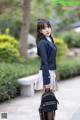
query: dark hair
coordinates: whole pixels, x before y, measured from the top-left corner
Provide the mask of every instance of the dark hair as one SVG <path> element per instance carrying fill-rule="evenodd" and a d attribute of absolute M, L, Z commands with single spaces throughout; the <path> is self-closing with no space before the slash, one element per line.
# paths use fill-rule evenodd
<path fill-rule="evenodd" d="M 46 25 L 51 28 L 50 22 L 48 20 L 44 19 L 38 19 L 37 28 L 36 43 L 36 44 L 42 39 L 46 37 L 41 33 L 39 32 L 46 27 L 44 26 Z M 52 36 L 50 34 L 50 37 L 52 41 L 53 42 L 54 42 Z"/>

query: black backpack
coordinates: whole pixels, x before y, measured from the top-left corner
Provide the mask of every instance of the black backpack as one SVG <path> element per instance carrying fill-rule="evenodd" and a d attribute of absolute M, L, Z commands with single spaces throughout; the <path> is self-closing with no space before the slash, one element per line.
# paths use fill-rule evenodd
<path fill-rule="evenodd" d="M 41 103 L 39 109 L 40 119 L 43 120 L 47 120 L 47 113 L 50 112 L 55 112 L 56 111 L 58 107 L 58 103 L 59 103 L 55 95 L 50 89 L 46 89 L 44 93 L 42 94 L 41 99 Z M 53 120 L 54 120 L 54 119 L 53 118 Z"/>

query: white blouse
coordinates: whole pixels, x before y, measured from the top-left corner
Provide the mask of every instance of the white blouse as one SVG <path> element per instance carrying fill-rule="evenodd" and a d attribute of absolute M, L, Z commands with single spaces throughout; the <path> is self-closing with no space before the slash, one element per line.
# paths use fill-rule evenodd
<path fill-rule="evenodd" d="M 46 37 L 49 42 L 52 42 L 50 37 Z"/>

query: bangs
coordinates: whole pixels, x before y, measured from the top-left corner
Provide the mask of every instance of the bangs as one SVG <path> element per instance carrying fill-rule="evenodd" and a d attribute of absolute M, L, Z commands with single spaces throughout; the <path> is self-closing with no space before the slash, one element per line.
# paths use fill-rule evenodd
<path fill-rule="evenodd" d="M 50 27 L 51 29 L 51 26 L 49 22 L 49 21 L 41 19 L 38 23 L 38 30 L 41 30 L 47 28 L 45 27 Z"/>

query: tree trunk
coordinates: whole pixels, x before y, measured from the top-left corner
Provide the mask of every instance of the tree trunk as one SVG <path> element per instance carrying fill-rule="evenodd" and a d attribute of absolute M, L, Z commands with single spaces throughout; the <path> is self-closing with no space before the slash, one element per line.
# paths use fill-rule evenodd
<path fill-rule="evenodd" d="M 0 0 L 0 14 L 2 14 L 4 9 L 4 5 Z"/>
<path fill-rule="evenodd" d="M 31 0 L 24 0 L 23 7 L 23 17 L 21 29 L 20 38 L 20 51 L 21 57 L 26 58 L 27 58 L 27 46 L 28 46 L 27 42 L 29 29 L 29 20 L 30 8 L 30 4 Z"/>

